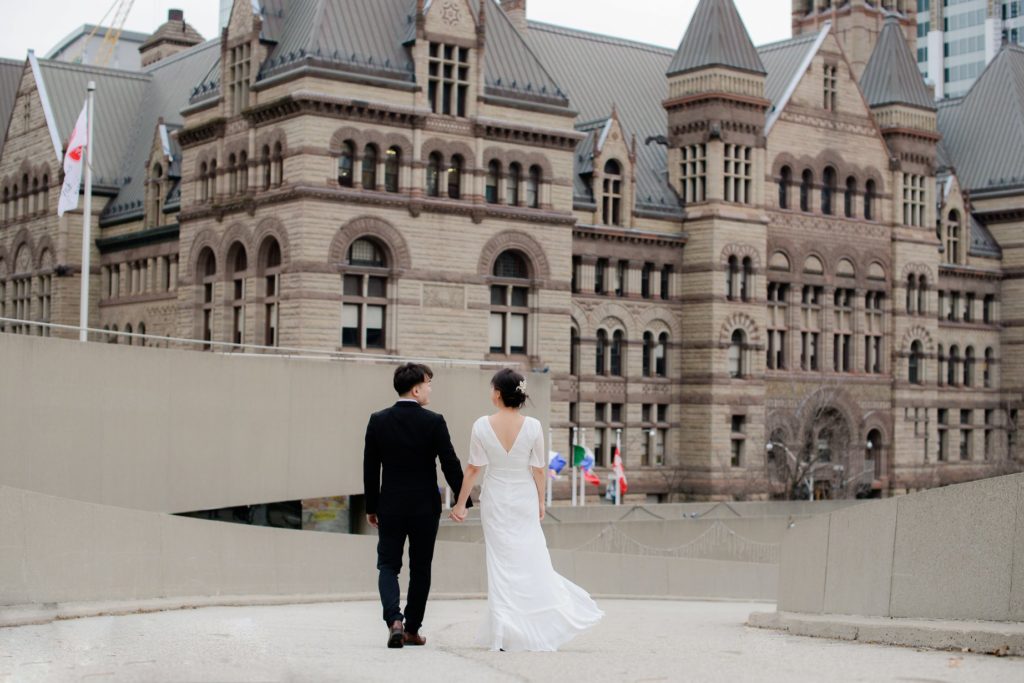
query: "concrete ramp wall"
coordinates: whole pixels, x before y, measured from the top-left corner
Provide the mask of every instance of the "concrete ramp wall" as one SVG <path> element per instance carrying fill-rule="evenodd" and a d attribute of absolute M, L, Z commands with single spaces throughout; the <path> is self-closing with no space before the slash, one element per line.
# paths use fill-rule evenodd
<path fill-rule="evenodd" d="M 158 599 L 177 599 L 183 604 L 210 604 L 210 598 L 228 599 L 234 596 L 275 596 L 299 599 L 305 596 L 363 596 L 376 594 L 376 537 L 274 529 L 200 520 L 81 502 L 0 486 L 0 618 L 14 606 L 71 603 L 137 602 Z M 622 556 L 554 550 L 551 557 L 558 571 L 596 595 L 773 600 L 778 577 L 777 566 L 721 561 Z M 440 541 L 435 552 L 432 593 L 436 595 L 480 595 L 486 592 L 486 571 L 483 545 Z"/>
<path fill-rule="evenodd" d="M 858 615 L 862 616 L 1024 622 L 1024 473 L 938 489 L 852 507 L 798 522 L 784 536 L 781 559 L 778 612 Z"/>
<path fill-rule="evenodd" d="M 395 402 L 392 380 L 395 363 L 295 359 L 273 356 L 243 356 L 89 343 L 5 334 L 0 336 L 0 484 L 72 499 L 142 510 L 178 512 L 361 493 L 363 437 L 368 414 Z M 466 458 L 472 422 L 490 410 L 489 381 L 495 368 L 435 366 L 432 409 L 445 414 L 457 453 Z M 528 412 L 548 425 L 550 386 L 547 374 L 530 374 L 532 400 Z"/>

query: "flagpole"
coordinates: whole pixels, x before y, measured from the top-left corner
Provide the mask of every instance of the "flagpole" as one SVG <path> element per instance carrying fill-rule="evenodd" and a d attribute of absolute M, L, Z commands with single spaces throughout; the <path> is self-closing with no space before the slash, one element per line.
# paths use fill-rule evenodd
<path fill-rule="evenodd" d="M 619 462 L 613 462 L 614 502 L 616 506 L 621 505 L 621 490 L 620 477 L 621 447 L 621 435 L 622 431 L 619 427 L 616 431 L 616 454 Z"/>
<path fill-rule="evenodd" d="M 586 478 L 584 474 L 582 462 L 579 467 L 580 470 L 579 475 L 579 506 L 585 506 L 585 492 Z M 581 436 L 581 441 L 580 445 L 586 450 L 585 441 L 585 428 L 580 428 Z"/>
<path fill-rule="evenodd" d="M 579 441 L 579 427 L 573 427 L 573 451 L 570 455 L 571 483 L 571 503 L 572 507 L 576 507 L 578 503 L 577 498 L 577 470 L 575 460 L 575 448 Z"/>
<path fill-rule="evenodd" d="M 84 167 L 85 179 L 83 228 L 82 243 L 82 269 L 80 281 L 80 328 L 79 341 L 88 342 L 89 296 L 89 289 L 91 248 L 92 168 L 94 94 L 96 86 L 94 81 L 89 81 L 87 87 L 87 131 Z"/>

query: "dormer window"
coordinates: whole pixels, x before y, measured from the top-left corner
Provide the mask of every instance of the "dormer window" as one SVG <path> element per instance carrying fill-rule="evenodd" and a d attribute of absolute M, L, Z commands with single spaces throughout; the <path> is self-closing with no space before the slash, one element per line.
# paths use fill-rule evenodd
<path fill-rule="evenodd" d="M 602 222 L 606 225 L 621 225 L 622 183 L 622 174 L 621 165 L 613 159 L 606 162 L 604 169 L 602 206 Z"/>
<path fill-rule="evenodd" d="M 428 76 L 428 98 L 433 113 L 461 117 L 466 117 L 469 86 L 469 48 L 431 42 L 429 49 Z"/>

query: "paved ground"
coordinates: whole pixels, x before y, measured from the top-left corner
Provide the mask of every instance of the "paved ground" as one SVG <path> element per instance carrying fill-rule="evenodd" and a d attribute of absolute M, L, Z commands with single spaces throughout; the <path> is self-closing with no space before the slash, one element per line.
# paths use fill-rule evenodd
<path fill-rule="evenodd" d="M 135 681 L 544 681 L 894 681 L 917 682 L 954 681 L 1024 681 L 1024 659 L 926 651 L 797 637 L 742 626 L 749 612 L 769 609 L 763 604 L 621 601 L 601 600 L 607 618 L 597 627 L 556 653 L 491 653 L 472 645 L 484 603 L 477 601 L 432 602 L 423 631 L 430 641 L 426 648 L 385 649 L 386 632 L 376 603 L 360 602 L 274 607 L 209 608 L 150 614 L 62 621 L 47 625 L 0 629 L 0 682 L 98 680 Z"/>

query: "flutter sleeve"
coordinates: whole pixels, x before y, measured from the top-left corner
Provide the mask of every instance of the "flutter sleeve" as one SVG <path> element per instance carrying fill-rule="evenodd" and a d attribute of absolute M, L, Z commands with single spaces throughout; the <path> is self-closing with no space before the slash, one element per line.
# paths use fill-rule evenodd
<path fill-rule="evenodd" d="M 540 468 L 545 468 L 548 462 L 547 451 L 545 448 L 543 430 L 539 422 L 535 422 L 533 426 L 534 432 L 529 463 L 531 467 Z"/>
<path fill-rule="evenodd" d="M 479 432 L 479 422 L 473 425 L 471 432 L 471 437 L 468 460 L 468 464 L 480 467 L 488 466 L 488 459 Z"/>

